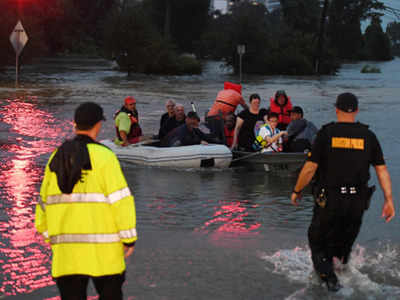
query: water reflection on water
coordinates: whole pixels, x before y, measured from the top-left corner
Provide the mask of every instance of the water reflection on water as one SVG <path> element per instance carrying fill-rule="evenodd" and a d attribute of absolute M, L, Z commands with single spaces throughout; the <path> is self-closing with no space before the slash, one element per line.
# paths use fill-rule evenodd
<path fill-rule="evenodd" d="M 0 217 L 0 256 L 1 266 L 0 293 L 8 295 L 24 294 L 43 287 L 53 284 L 50 274 L 49 249 L 41 240 L 34 227 L 34 205 L 37 201 L 38 193 L 37 187 L 43 172 L 42 167 L 37 165 L 37 158 L 41 155 L 51 152 L 57 144 L 60 137 L 71 131 L 71 124 L 55 120 L 51 114 L 38 108 L 35 97 L 24 99 L 17 99 L 7 100 L 1 108 L 1 117 L 0 121 L 9 126 L 8 137 L 2 132 L 1 146 L 2 158 L 0 162 L 0 184 L 1 188 Z"/>

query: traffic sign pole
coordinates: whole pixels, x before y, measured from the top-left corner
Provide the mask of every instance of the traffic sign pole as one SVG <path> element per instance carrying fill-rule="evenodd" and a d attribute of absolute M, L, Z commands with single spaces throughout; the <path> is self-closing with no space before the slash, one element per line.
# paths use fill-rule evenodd
<path fill-rule="evenodd" d="M 20 55 L 16 54 L 16 87 L 18 87 L 18 68 L 19 60 L 19 56 Z"/>
<path fill-rule="evenodd" d="M 16 53 L 16 88 L 18 85 L 19 61 L 19 57 L 22 51 L 28 40 L 28 37 L 20 21 L 18 21 L 18 22 L 10 36 L 10 41 Z"/>

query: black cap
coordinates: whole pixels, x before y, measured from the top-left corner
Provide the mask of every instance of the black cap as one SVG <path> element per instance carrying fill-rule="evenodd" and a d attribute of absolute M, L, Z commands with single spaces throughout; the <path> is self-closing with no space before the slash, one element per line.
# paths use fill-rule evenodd
<path fill-rule="evenodd" d="M 351 113 L 357 111 L 358 107 L 358 102 L 357 98 L 354 94 L 350 93 L 341 93 L 337 98 L 335 106 L 340 110 L 344 112 Z"/>
<path fill-rule="evenodd" d="M 75 111 L 74 120 L 77 125 L 81 127 L 91 128 L 92 127 L 98 122 L 102 120 L 104 121 L 106 120 L 103 114 L 103 110 L 102 107 L 95 103 L 91 102 L 87 102 L 78 106 L 76 110 Z"/>
<path fill-rule="evenodd" d="M 291 109 L 290 113 L 298 113 L 302 115 L 303 117 L 303 109 L 299 106 L 294 106 L 292 110 Z"/>
<path fill-rule="evenodd" d="M 188 113 L 186 117 L 190 119 L 198 119 L 196 120 L 200 121 L 200 119 L 196 112 L 192 111 L 188 112 Z"/>

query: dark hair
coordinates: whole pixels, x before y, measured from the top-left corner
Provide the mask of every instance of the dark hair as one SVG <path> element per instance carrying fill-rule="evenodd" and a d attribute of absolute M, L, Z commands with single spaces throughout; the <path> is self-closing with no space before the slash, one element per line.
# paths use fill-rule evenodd
<path fill-rule="evenodd" d="M 196 112 L 192 111 L 190 111 L 187 115 L 186 117 L 190 119 L 198 119 L 196 120 L 200 121 L 200 119 Z"/>
<path fill-rule="evenodd" d="M 294 106 L 292 110 L 291 109 L 290 113 L 296 113 L 301 115 L 302 118 L 303 116 L 303 109 L 299 106 Z"/>
<path fill-rule="evenodd" d="M 75 123 L 78 130 L 89 130 L 94 127 L 95 124 L 100 121 L 104 121 L 106 120 L 104 116 L 102 107 L 99 105 L 95 103 L 91 102 L 86 102 L 80 105 L 79 105 L 75 111 L 74 118 Z"/>
<path fill-rule="evenodd" d="M 273 112 L 269 112 L 268 115 L 267 119 L 270 120 L 270 119 L 275 117 L 276 118 L 279 120 L 279 115 L 277 113 Z"/>
<path fill-rule="evenodd" d="M 268 109 L 264 108 L 261 108 L 259 111 L 259 115 L 263 120 L 265 116 L 269 114 L 270 111 L 268 107 Z"/>
<path fill-rule="evenodd" d="M 251 100 L 258 99 L 261 101 L 261 99 L 259 95 L 255 93 L 256 94 L 251 94 L 249 100 L 250 103 L 253 101 Z"/>

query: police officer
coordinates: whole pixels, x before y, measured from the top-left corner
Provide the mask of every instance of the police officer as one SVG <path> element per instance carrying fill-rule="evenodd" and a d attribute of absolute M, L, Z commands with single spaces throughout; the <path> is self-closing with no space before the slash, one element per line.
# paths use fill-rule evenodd
<path fill-rule="evenodd" d="M 36 209 L 35 227 L 44 236 L 46 241 L 50 243 L 53 255 L 52 262 L 52 275 L 55 280 L 60 291 L 62 300 L 75 299 L 86 299 L 86 292 L 88 281 L 91 277 L 101 300 L 115 300 L 122 299 L 122 284 L 125 278 L 125 258 L 133 253 L 135 241 L 137 241 L 135 204 L 115 154 L 108 148 L 96 142 L 96 138 L 101 128 L 104 119 L 102 107 L 89 101 L 79 106 L 75 112 L 75 129 L 76 135 L 74 139 L 65 141 L 58 149 L 53 152 L 46 167 L 40 191 L 40 199 Z"/>
<path fill-rule="evenodd" d="M 312 221 L 308 231 L 309 242 L 314 269 L 324 283 L 326 282 L 328 290 L 333 291 L 339 290 L 341 286 L 333 269 L 333 257 L 337 257 L 344 265 L 348 262 L 353 244 L 359 232 L 364 212 L 367 208 L 374 189 L 367 186 L 370 177 L 369 170 L 370 164 L 374 167 L 381 187 L 384 193 L 384 203 L 381 216 L 388 222 L 394 217 L 395 213 L 393 202 L 390 177 L 385 163 L 380 145 L 374 133 L 368 129 L 368 126 L 355 121 L 358 110 L 358 101 L 355 95 L 348 93 L 344 93 L 337 96 L 336 107 L 337 122 L 328 124 L 322 127 L 318 134 L 308 159 L 300 173 L 290 199 L 294 205 L 298 205 L 297 200 L 301 198 L 301 193 L 305 186 L 309 184 L 315 174 L 316 181 L 313 189 L 316 202 L 314 208 Z"/>

